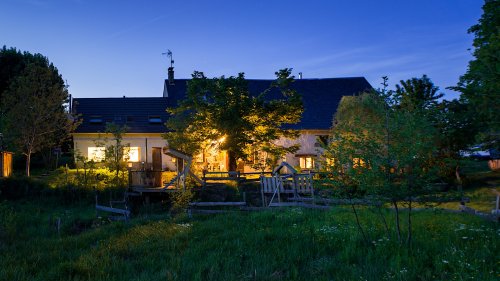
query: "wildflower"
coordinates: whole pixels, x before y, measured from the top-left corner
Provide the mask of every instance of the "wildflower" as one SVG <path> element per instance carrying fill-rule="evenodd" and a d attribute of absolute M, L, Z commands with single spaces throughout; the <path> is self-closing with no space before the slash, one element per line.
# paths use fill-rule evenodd
<path fill-rule="evenodd" d="M 446 260 L 442 260 L 443 263 L 447 264 L 450 263 Z"/>
<path fill-rule="evenodd" d="M 179 223 L 181 224 L 177 224 L 177 226 L 184 228 L 189 228 L 193 225 L 189 223 Z"/>

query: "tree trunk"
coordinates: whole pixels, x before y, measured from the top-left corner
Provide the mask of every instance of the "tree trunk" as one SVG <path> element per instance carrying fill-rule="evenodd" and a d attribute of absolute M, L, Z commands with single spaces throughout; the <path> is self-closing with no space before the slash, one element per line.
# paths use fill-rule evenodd
<path fill-rule="evenodd" d="M 231 151 L 228 151 L 228 161 L 229 159 L 228 167 L 228 171 L 236 171 L 237 169 L 237 161 L 235 153 Z"/>
<path fill-rule="evenodd" d="M 388 239 L 392 238 L 391 237 L 388 225 L 386 220 L 384 214 L 382 214 L 381 206 L 379 206 L 381 205 L 377 206 L 378 213 L 381 218 L 385 228 L 387 236 Z"/>
<path fill-rule="evenodd" d="M 399 211 L 398 207 L 397 202 L 396 200 L 393 200 L 393 205 L 395 209 L 396 217 L 395 216 L 396 222 L 396 231 L 399 243 L 401 243 L 401 235 L 400 224 L 399 215 Z"/>
<path fill-rule="evenodd" d="M 412 206 L 411 194 L 410 197 L 409 205 L 408 216 L 408 226 L 407 243 L 408 249 L 412 248 L 411 247 L 412 237 L 412 222 L 411 218 Z"/>
<path fill-rule="evenodd" d="M 365 242 L 368 246 L 369 242 L 365 233 L 360 223 L 358 215 L 354 205 L 351 197 L 349 197 L 351 206 L 356 219 L 356 221 L 358 228 L 361 233 L 363 237 L 364 242 Z"/>
<path fill-rule="evenodd" d="M 412 205 L 412 195 L 413 197 L 412 191 L 413 177 L 411 174 L 410 176 L 408 188 L 409 200 L 408 219 L 408 226 L 407 232 L 408 230 L 407 237 L 407 245 L 409 251 L 411 247 L 412 235 L 412 223 L 411 219 Z"/>
<path fill-rule="evenodd" d="M 462 181 L 460 174 L 460 167 L 458 163 L 457 162 L 455 169 L 455 174 L 458 186 L 458 190 L 460 194 L 461 198 L 461 204 L 464 204 L 463 188 Z"/>
<path fill-rule="evenodd" d="M 31 158 L 31 154 L 29 151 L 26 155 L 26 176 L 30 177 L 30 170 Z"/>

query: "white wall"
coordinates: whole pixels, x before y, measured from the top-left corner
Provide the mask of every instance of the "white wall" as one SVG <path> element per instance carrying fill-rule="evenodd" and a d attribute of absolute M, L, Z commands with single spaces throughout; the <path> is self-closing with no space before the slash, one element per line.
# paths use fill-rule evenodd
<path fill-rule="evenodd" d="M 286 162 L 293 166 L 299 166 L 299 158 L 294 155 L 314 155 L 318 156 L 322 154 L 323 150 L 319 147 L 316 147 L 315 145 L 317 141 L 317 136 L 322 135 L 328 135 L 330 131 L 324 130 L 315 130 L 313 131 L 301 131 L 301 135 L 297 139 L 293 140 L 289 139 L 279 139 L 278 144 L 286 146 L 290 146 L 296 144 L 300 144 L 300 149 L 296 153 L 290 154 L 290 153 L 286 155 Z"/>
<path fill-rule="evenodd" d="M 157 147 L 162 148 L 166 145 L 166 141 L 161 136 L 161 134 L 125 134 L 123 138 L 123 143 L 128 144 L 132 147 L 139 147 L 140 151 L 140 157 L 139 162 L 152 163 L 152 148 Z M 79 150 L 82 156 L 89 157 L 88 152 L 88 147 L 96 147 L 95 141 L 100 138 L 98 134 L 73 134 L 74 148 Z M 171 157 L 162 153 L 162 170 L 175 170 L 175 163 L 173 162 Z M 105 136 L 101 135 L 101 140 Z M 107 144 L 112 145 L 111 141 Z M 146 147 L 146 142 L 147 144 L 147 150 Z"/>
<path fill-rule="evenodd" d="M 296 154 L 309 155 L 319 155 L 322 153 L 321 148 L 315 146 L 318 135 L 328 135 L 329 131 L 327 130 L 316 130 L 312 131 L 301 131 L 301 135 L 296 140 L 284 139 L 284 138 L 277 141 L 278 144 L 288 146 L 299 143 L 301 148 L 295 153 L 286 155 L 286 162 L 294 166 L 299 166 L 299 158 L 295 156 Z M 152 147 L 158 147 L 162 148 L 166 145 L 166 141 L 161 136 L 161 134 L 125 134 L 123 141 L 124 144 L 130 144 L 131 147 L 140 147 L 140 157 L 139 162 L 152 163 Z M 88 157 L 88 147 L 95 147 L 95 141 L 99 138 L 98 134 L 74 134 L 74 148 L 79 150 L 82 156 Z M 171 157 L 162 153 L 162 169 L 175 171 L 176 167 Z M 147 161 L 146 158 L 146 138 L 147 140 Z M 245 171 L 249 171 L 249 167 L 245 167 Z M 103 139 L 104 135 L 101 136 Z"/>

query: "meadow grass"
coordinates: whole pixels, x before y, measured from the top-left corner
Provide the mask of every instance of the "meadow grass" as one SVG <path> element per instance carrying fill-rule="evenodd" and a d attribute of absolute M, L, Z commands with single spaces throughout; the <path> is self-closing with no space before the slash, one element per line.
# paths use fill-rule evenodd
<path fill-rule="evenodd" d="M 397 243 L 393 233 L 387 236 L 378 213 L 369 208 L 360 208 L 360 219 L 370 238 L 369 244 L 365 243 L 358 233 L 352 212 L 347 208 L 336 208 L 330 211 L 307 210 L 298 208 L 279 209 L 257 212 L 238 212 L 189 218 L 183 214 L 173 217 L 165 213 L 139 215 L 128 222 L 111 222 L 96 218 L 94 209 L 89 204 L 61 205 L 55 199 L 38 199 L 0 202 L 0 280 L 497 280 L 500 276 L 498 255 L 500 232 L 497 224 L 470 215 L 428 210 L 414 213 L 414 241 L 411 250 Z M 390 210 L 382 210 L 392 229 L 394 212 Z M 62 223 L 57 230 L 58 218 Z"/>

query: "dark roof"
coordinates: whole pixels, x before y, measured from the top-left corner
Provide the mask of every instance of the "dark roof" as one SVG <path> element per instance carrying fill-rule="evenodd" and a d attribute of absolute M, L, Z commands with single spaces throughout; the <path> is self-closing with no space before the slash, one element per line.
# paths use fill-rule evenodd
<path fill-rule="evenodd" d="M 178 101 L 184 98 L 186 94 L 186 86 L 189 79 L 176 79 L 174 85 L 170 85 L 166 79 L 165 84 L 165 89 L 169 97 L 119 98 L 74 98 L 73 103 L 73 111 L 81 115 L 83 122 L 75 131 L 80 133 L 103 132 L 107 121 L 127 125 L 130 133 L 159 133 L 167 131 L 163 124 L 168 117 L 165 109 L 176 105 Z M 332 124 L 332 119 L 342 96 L 354 95 L 373 88 L 364 77 L 346 78 L 308 79 L 295 80 L 292 87 L 302 95 L 305 109 L 300 123 L 288 127 L 294 129 L 329 129 Z M 256 80 L 248 79 L 248 85 L 250 93 L 256 95 L 262 92 L 269 87 L 273 80 Z M 161 116 L 162 124 L 151 124 L 148 118 L 152 116 Z M 99 115 L 104 121 L 100 124 L 90 123 L 91 119 L 98 119 Z M 269 97 L 277 96 L 278 91 L 271 91 Z M 127 121 L 127 117 L 132 118 Z"/>
<path fill-rule="evenodd" d="M 353 77 L 351 78 L 336 78 L 314 79 L 297 79 L 293 84 L 293 88 L 302 95 L 304 107 L 304 111 L 301 122 L 287 127 L 293 129 L 329 129 L 332 125 L 333 116 L 337 108 L 342 96 L 355 95 L 373 88 L 364 77 Z M 165 86 L 170 97 L 176 102 L 184 97 L 186 92 L 186 86 L 189 79 L 176 79 L 174 85 L 170 85 L 166 79 Z M 250 93 L 256 95 L 261 93 L 268 88 L 274 80 L 259 80 L 247 79 Z M 278 97 L 278 91 L 271 91 L 269 96 L 272 98 L 273 96 Z"/>
<path fill-rule="evenodd" d="M 174 106 L 170 102 L 168 98 L 158 97 L 127 97 L 125 98 L 77 98 L 73 99 L 72 108 L 73 112 L 78 113 L 83 121 L 76 130 L 77 133 L 86 133 L 105 132 L 105 123 L 112 122 L 122 125 L 127 125 L 129 133 L 161 133 L 166 131 L 164 124 L 168 116 L 165 108 Z M 150 118 L 159 119 L 155 117 L 161 118 L 161 123 L 150 123 Z M 99 119 L 103 122 L 91 122 Z"/>

